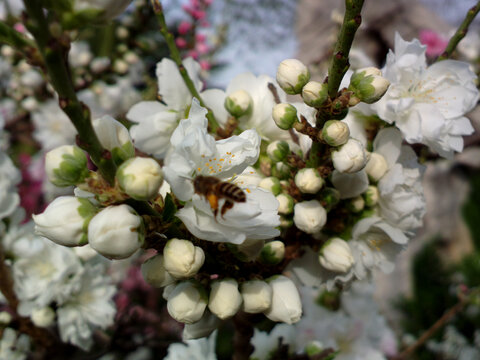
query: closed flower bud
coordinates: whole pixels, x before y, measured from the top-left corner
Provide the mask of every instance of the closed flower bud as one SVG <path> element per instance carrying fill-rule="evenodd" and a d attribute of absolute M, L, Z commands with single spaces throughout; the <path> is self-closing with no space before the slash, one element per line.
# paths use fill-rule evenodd
<path fill-rule="evenodd" d="M 51 326 L 54 322 L 55 318 L 55 312 L 52 308 L 47 306 L 47 307 L 42 308 L 38 309 L 34 309 L 31 314 L 31 319 L 34 325 L 38 327 L 47 327 Z"/>
<path fill-rule="evenodd" d="M 275 198 L 279 201 L 278 213 L 283 215 L 287 215 L 292 213 L 294 208 L 294 201 L 293 197 L 287 194 L 280 194 Z"/>
<path fill-rule="evenodd" d="M 107 57 L 100 57 L 92 60 L 90 64 L 90 69 L 91 69 L 93 73 L 98 74 L 103 72 L 107 70 L 111 63 L 110 59 Z"/>
<path fill-rule="evenodd" d="M 324 181 L 317 170 L 313 168 L 304 168 L 299 170 L 295 176 L 295 183 L 298 188 L 302 193 L 315 194 L 320 190 L 324 183 Z"/>
<path fill-rule="evenodd" d="M 282 322 L 289 324 L 295 323 L 299 321 L 302 315 L 302 306 L 299 293 L 294 283 L 288 278 L 282 275 L 272 277 L 267 281 L 272 288 L 272 302 L 270 308 L 264 312 L 266 317 L 273 321 Z"/>
<path fill-rule="evenodd" d="M 163 181 L 163 176 L 161 167 L 153 158 L 135 157 L 124 162 L 117 170 L 116 177 L 122 190 L 131 197 L 137 200 L 148 200 L 154 198 L 158 193 Z"/>
<path fill-rule="evenodd" d="M 192 324 L 185 324 L 182 335 L 182 339 L 185 340 L 197 339 L 209 336 L 219 326 L 221 321 L 207 309 L 204 314 L 200 320 Z"/>
<path fill-rule="evenodd" d="M 379 191 L 377 187 L 375 186 L 370 185 L 365 193 L 364 192 L 365 204 L 366 206 L 371 207 L 375 206 L 378 202 L 379 198 Z"/>
<path fill-rule="evenodd" d="M 167 300 L 167 302 L 170 295 L 178 284 L 176 283 L 172 283 L 164 287 L 162 294 L 163 299 Z"/>
<path fill-rule="evenodd" d="M 359 69 L 352 75 L 350 83 L 349 90 L 354 92 L 354 98 L 356 98 L 363 102 L 370 104 L 379 100 L 385 93 L 388 89 L 390 82 L 386 78 L 382 77 L 381 71 L 377 68 L 369 67 L 370 68 Z"/>
<path fill-rule="evenodd" d="M 283 242 L 277 240 L 275 241 L 271 241 L 266 244 L 261 251 L 259 259 L 262 263 L 271 265 L 275 265 L 279 263 L 284 259 L 285 253 L 285 246 Z"/>
<path fill-rule="evenodd" d="M 201 319 L 206 309 L 208 296 L 204 288 L 196 282 L 192 281 L 184 281 L 175 286 L 175 287 L 168 296 L 167 307 L 168 314 L 178 321 L 187 324 L 195 323 Z"/>
<path fill-rule="evenodd" d="M 111 152 L 114 162 L 119 165 L 124 161 L 135 156 L 135 151 L 132 140 L 126 127 L 112 117 L 107 115 L 92 122 L 93 127 L 102 147 Z"/>
<path fill-rule="evenodd" d="M 94 216 L 88 227 L 88 237 L 90 246 L 99 253 L 105 257 L 111 259 L 122 259 L 127 258 L 137 251 L 143 245 L 144 239 L 144 228 L 142 219 L 130 206 L 124 204 L 116 206 L 110 206 L 104 209 Z"/>
<path fill-rule="evenodd" d="M 293 219 L 296 227 L 305 232 L 310 234 L 314 234 L 319 232 L 323 227 L 326 223 L 327 219 L 327 215 L 326 211 L 317 200 L 312 200 L 310 201 L 305 201 L 298 203 L 294 206 L 294 215 Z"/>
<path fill-rule="evenodd" d="M 298 121 L 297 116 L 297 112 L 296 108 L 292 105 L 287 103 L 281 103 L 274 106 L 272 112 L 272 116 L 276 124 L 280 129 L 287 130 L 291 129 L 293 127 L 294 123 Z"/>
<path fill-rule="evenodd" d="M 303 86 L 308 82 L 310 78 L 310 74 L 308 68 L 300 61 L 296 59 L 286 59 L 281 62 L 278 67 L 276 75 L 276 79 L 281 88 L 288 94 L 297 94 L 301 93 Z"/>
<path fill-rule="evenodd" d="M 272 168 L 272 175 L 280 179 L 282 179 L 289 178 L 291 174 L 291 170 L 289 166 L 286 164 L 282 162 L 277 162 Z"/>
<path fill-rule="evenodd" d="M 245 282 L 241 285 L 241 293 L 243 300 L 243 310 L 247 313 L 260 313 L 265 311 L 269 309 L 271 305 L 273 292 L 271 286 L 267 282 L 259 280 L 253 280 Z"/>
<path fill-rule="evenodd" d="M 238 288 L 238 283 L 233 279 L 223 279 L 225 280 L 214 281 L 211 285 L 211 289 L 209 298 L 208 307 L 212 313 L 222 320 L 229 318 L 235 315 L 239 310 L 243 300 Z"/>
<path fill-rule="evenodd" d="M 312 357 L 319 354 L 323 351 L 324 351 L 324 347 L 322 343 L 318 341 L 315 340 L 310 342 L 305 346 L 305 353 L 310 357 Z"/>
<path fill-rule="evenodd" d="M 333 146 L 339 146 L 344 144 L 348 141 L 350 134 L 349 128 L 347 123 L 337 120 L 328 120 L 324 125 L 322 131 L 322 135 L 323 139 L 328 145 Z"/>
<path fill-rule="evenodd" d="M 70 145 L 66 145 L 55 148 L 47 153 L 45 159 L 45 172 L 50 182 L 56 186 L 63 187 L 76 185 L 83 182 L 88 175 L 87 158 L 85 154 L 78 146 Z"/>
<path fill-rule="evenodd" d="M 363 169 L 367 162 L 367 155 L 362 143 L 355 139 L 350 138 L 349 140 L 336 151 L 333 151 L 332 155 L 332 159 L 334 168 L 340 172 L 345 173 L 354 173 L 359 171 Z"/>
<path fill-rule="evenodd" d="M 320 198 L 327 211 L 328 211 L 334 207 L 339 203 L 340 199 L 340 192 L 336 189 L 331 187 L 327 187 L 322 190 L 320 194 Z"/>
<path fill-rule="evenodd" d="M 224 105 L 226 110 L 233 116 L 237 118 L 250 113 L 252 109 L 253 102 L 251 97 L 246 91 L 242 90 L 238 90 L 228 95 L 225 99 Z"/>
<path fill-rule="evenodd" d="M 158 254 L 148 259 L 142 264 L 141 269 L 142 274 L 145 281 L 146 282 L 151 285 L 158 288 L 164 287 L 176 281 L 165 269 L 163 255 Z"/>
<path fill-rule="evenodd" d="M 32 216 L 35 223 L 35 233 L 48 238 L 58 244 L 71 247 L 85 245 L 87 242 L 87 231 L 90 221 L 96 212 L 96 208 L 86 199 L 79 198 L 72 196 L 63 196 L 55 199 L 41 214 Z"/>
<path fill-rule="evenodd" d="M 258 185 L 260 187 L 271 192 L 274 195 L 278 195 L 281 191 L 282 190 L 279 179 L 275 177 L 268 177 L 263 179 L 262 179 Z"/>
<path fill-rule="evenodd" d="M 275 162 L 283 161 L 287 156 L 290 152 L 290 149 L 288 143 L 284 141 L 274 141 L 268 145 L 267 148 L 267 154 L 270 159 Z"/>
<path fill-rule="evenodd" d="M 370 179 L 375 182 L 378 182 L 388 170 L 388 165 L 384 157 L 380 154 L 374 152 L 370 154 L 370 157 L 366 165 L 365 169 Z"/>
<path fill-rule="evenodd" d="M 355 261 L 352 254 L 350 247 L 347 242 L 339 238 L 332 238 L 326 242 L 320 250 L 319 259 L 320 264 L 326 269 L 331 271 L 344 273 L 348 271 L 353 265 Z"/>
<path fill-rule="evenodd" d="M 12 316 L 9 312 L 5 311 L 1 311 L 0 314 L 0 326 L 7 325 L 12 321 Z"/>
<path fill-rule="evenodd" d="M 328 98 L 328 84 L 322 83 L 315 81 L 310 81 L 303 87 L 302 92 L 302 97 L 305 103 L 306 104 L 312 107 L 321 107 L 325 102 Z"/>
<path fill-rule="evenodd" d="M 362 196 L 358 196 L 351 199 L 348 205 L 349 210 L 353 212 L 353 213 L 357 213 L 361 212 L 364 208 L 365 206 L 365 202 Z"/>
<path fill-rule="evenodd" d="M 196 274 L 204 263 L 205 257 L 203 250 L 199 247 L 196 246 L 191 242 L 187 240 L 183 240 L 174 238 L 168 241 L 163 252 L 165 269 L 174 277 L 178 279 L 182 279 L 191 277 Z"/>

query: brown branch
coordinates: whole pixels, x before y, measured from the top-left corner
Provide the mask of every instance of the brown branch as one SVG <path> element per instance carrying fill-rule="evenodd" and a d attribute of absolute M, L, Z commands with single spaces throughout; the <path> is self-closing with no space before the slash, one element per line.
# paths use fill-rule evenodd
<path fill-rule="evenodd" d="M 250 341 L 254 333 L 254 329 L 249 315 L 243 312 L 239 312 L 233 319 L 235 329 L 233 341 L 234 352 L 233 356 L 233 360 L 248 360 L 253 352 L 255 347 L 250 343 Z"/>
<path fill-rule="evenodd" d="M 409 346 L 398 355 L 391 360 L 403 360 L 410 359 L 412 354 L 420 347 L 429 339 L 441 328 L 463 309 L 468 302 L 468 298 L 469 297 L 465 296 L 455 305 L 447 311 L 427 330 L 417 339 L 417 341 Z"/>

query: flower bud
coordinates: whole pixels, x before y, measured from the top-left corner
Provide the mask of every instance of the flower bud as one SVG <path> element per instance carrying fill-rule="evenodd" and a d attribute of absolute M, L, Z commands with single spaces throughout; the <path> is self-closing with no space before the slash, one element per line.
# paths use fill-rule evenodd
<path fill-rule="evenodd" d="M 111 61 L 108 57 L 100 57 L 93 59 L 90 64 L 90 68 L 94 74 L 99 74 L 107 70 L 110 65 Z"/>
<path fill-rule="evenodd" d="M 348 205 L 349 210 L 353 212 L 353 213 L 357 213 L 361 212 L 364 208 L 365 206 L 365 202 L 362 196 L 358 196 L 351 199 Z"/>
<path fill-rule="evenodd" d="M 290 152 L 290 149 L 288 143 L 284 141 L 272 141 L 267 147 L 267 154 L 270 159 L 275 162 L 278 162 L 283 161 Z"/>
<path fill-rule="evenodd" d="M 165 269 L 163 255 L 158 254 L 146 260 L 141 266 L 141 270 L 144 280 L 149 284 L 155 287 L 159 288 L 164 287 L 176 281 Z"/>
<path fill-rule="evenodd" d="M 310 357 L 315 357 L 313 356 L 320 354 L 323 350 L 324 352 L 324 347 L 322 343 L 316 340 L 314 340 L 310 342 L 305 346 L 305 353 Z"/>
<path fill-rule="evenodd" d="M 235 315 L 239 310 L 243 300 L 238 288 L 238 283 L 233 279 L 223 279 L 225 280 L 214 281 L 211 285 L 211 290 L 209 298 L 208 307 L 212 313 L 222 320 L 229 318 Z"/>
<path fill-rule="evenodd" d="M 332 238 L 326 242 L 320 250 L 319 259 L 320 264 L 325 268 L 331 271 L 344 273 L 348 271 L 353 265 L 355 261 L 352 254 L 350 247 L 347 242 L 342 239 L 338 238 Z"/>
<path fill-rule="evenodd" d="M 264 312 L 266 317 L 273 321 L 282 322 L 289 324 L 295 323 L 299 321 L 302 315 L 302 306 L 299 293 L 294 283 L 288 278 L 282 275 L 278 275 L 271 278 L 267 281 L 272 288 L 272 302 L 270 308 Z"/>
<path fill-rule="evenodd" d="M 324 181 L 317 169 L 311 168 L 304 168 L 299 170 L 295 176 L 295 183 L 298 188 L 302 193 L 315 194 L 320 190 L 324 183 Z"/>
<path fill-rule="evenodd" d="M 185 340 L 197 339 L 209 336 L 215 329 L 217 329 L 220 324 L 220 320 L 207 309 L 204 314 L 200 320 L 192 324 L 185 324 L 182 335 L 182 339 Z"/>
<path fill-rule="evenodd" d="M 385 158 L 380 154 L 374 152 L 370 153 L 370 157 L 366 165 L 365 169 L 370 179 L 375 182 L 378 182 L 382 177 L 388 170 L 388 165 Z"/>
<path fill-rule="evenodd" d="M 326 223 L 327 219 L 327 215 L 326 211 L 317 200 L 312 200 L 308 201 L 305 201 L 298 203 L 294 206 L 294 215 L 293 219 L 296 227 L 305 232 L 311 234 L 318 233 L 323 227 Z"/>
<path fill-rule="evenodd" d="M 224 105 L 226 110 L 234 117 L 238 118 L 251 112 L 253 102 L 251 97 L 246 91 L 242 90 L 238 90 L 228 95 L 225 99 Z"/>
<path fill-rule="evenodd" d="M 363 169 L 367 162 L 367 155 L 365 150 L 361 142 L 355 139 L 351 138 L 335 152 L 334 150 L 332 154 L 332 158 L 333 164 L 335 169 L 342 173 L 354 173 L 359 171 Z"/>
<path fill-rule="evenodd" d="M 285 253 L 285 246 L 283 242 L 277 240 L 275 241 L 271 241 L 266 244 L 261 251 L 259 259 L 262 263 L 271 265 L 275 265 L 279 263 L 284 259 Z"/>
<path fill-rule="evenodd" d="M 87 158 L 85 154 L 78 146 L 69 145 L 66 145 L 55 148 L 47 153 L 45 159 L 45 172 L 50 182 L 56 186 L 63 187 L 76 185 L 83 182 L 88 175 L 89 171 L 87 167 Z"/>
<path fill-rule="evenodd" d="M 280 227 L 284 229 L 287 229 L 293 226 L 294 223 L 292 219 L 288 217 L 282 216 L 280 216 Z"/>
<path fill-rule="evenodd" d="M 165 269 L 174 277 L 178 279 L 182 279 L 191 277 L 197 273 L 204 263 L 205 257 L 203 250 L 199 247 L 196 246 L 191 242 L 187 240 L 183 240 L 174 238 L 168 241 L 163 252 Z"/>
<path fill-rule="evenodd" d="M 0 314 L 0 326 L 9 325 L 12 320 L 13 319 L 11 314 L 9 312 L 5 311 L 1 311 Z"/>
<path fill-rule="evenodd" d="M 122 259 L 127 258 L 137 251 L 143 245 L 144 239 L 144 226 L 141 218 L 129 205 L 121 204 L 123 205 L 111 206 L 104 209 L 94 216 L 88 227 L 88 237 L 90 246 L 99 253 L 105 257 L 111 259 Z"/>
<path fill-rule="evenodd" d="M 275 177 L 267 177 L 263 179 L 262 179 L 258 185 L 260 187 L 271 192 L 274 195 L 278 195 L 281 191 L 282 190 L 279 179 Z"/>
<path fill-rule="evenodd" d="M 323 139 L 328 145 L 333 146 L 339 146 L 344 144 L 348 141 L 350 134 L 349 128 L 347 123 L 337 120 L 328 120 L 324 125 L 322 131 L 322 135 Z"/>
<path fill-rule="evenodd" d="M 276 124 L 279 128 L 284 130 L 288 130 L 293 127 L 294 123 L 298 121 L 297 116 L 297 112 L 296 108 L 292 105 L 287 103 L 281 103 L 274 106 L 272 112 L 272 116 Z"/>
<path fill-rule="evenodd" d="M 168 299 L 171 294 L 175 288 L 178 284 L 176 283 L 172 283 L 164 287 L 162 294 L 163 299 L 167 300 L 168 302 Z"/>
<path fill-rule="evenodd" d="M 177 321 L 187 324 L 195 323 L 201 319 L 207 306 L 207 294 L 204 288 L 196 282 L 192 281 L 185 281 L 179 283 L 168 296 L 167 309 L 168 313 Z"/>
<path fill-rule="evenodd" d="M 292 213 L 294 208 L 294 201 L 293 197 L 287 194 L 280 194 L 275 198 L 279 201 L 278 213 L 283 215 L 287 215 Z"/>
<path fill-rule="evenodd" d="M 370 104 L 379 100 L 385 93 L 388 89 L 390 82 L 386 78 L 382 77 L 381 71 L 376 68 L 371 67 L 357 70 L 352 76 L 350 82 L 349 90 L 354 92 L 354 97 L 366 103 Z"/>
<path fill-rule="evenodd" d="M 302 92 L 302 97 L 305 103 L 306 104 L 312 107 L 321 107 L 325 102 L 328 98 L 328 84 L 315 81 L 310 81 L 303 87 Z"/>
<path fill-rule="evenodd" d="M 54 323 L 55 317 L 56 316 L 55 312 L 52 308 L 47 306 L 47 307 L 42 308 L 38 309 L 34 309 L 31 314 L 31 319 L 34 325 L 38 327 L 43 327 L 45 328 L 50 326 Z"/>
<path fill-rule="evenodd" d="M 296 59 L 286 59 L 281 62 L 278 67 L 276 75 L 276 79 L 281 88 L 288 94 L 299 94 L 304 86 L 310 79 L 310 74 L 308 69 L 303 63 Z"/>
<path fill-rule="evenodd" d="M 158 193 L 163 181 L 163 175 L 160 165 L 153 158 L 135 157 L 127 160 L 117 169 L 116 177 L 122 190 L 131 197 L 137 200 L 148 200 L 154 198 Z"/>
<path fill-rule="evenodd" d="M 282 179 L 289 178 L 291 174 L 291 170 L 289 166 L 286 164 L 282 162 L 277 162 L 272 168 L 272 175 L 278 178 Z"/>
<path fill-rule="evenodd" d="M 366 206 L 371 207 L 375 206 L 378 202 L 380 194 L 378 188 L 375 186 L 370 185 L 365 193 L 364 192 L 365 204 Z"/>
<path fill-rule="evenodd" d="M 337 189 L 330 187 L 326 187 L 321 191 L 320 196 L 323 206 L 325 206 L 326 210 L 328 211 L 334 207 L 339 203 L 340 199 L 340 193 Z"/>
<path fill-rule="evenodd" d="M 123 125 L 112 117 L 107 115 L 92 122 L 93 127 L 102 147 L 111 152 L 114 162 L 119 165 L 124 161 L 135 156 L 135 150 L 128 129 Z"/>
<path fill-rule="evenodd" d="M 63 196 L 55 199 L 41 214 L 32 216 L 35 223 L 35 233 L 48 238 L 58 244 L 71 247 L 85 245 L 87 242 L 87 229 L 92 218 L 96 214 L 96 209 L 87 199 L 83 199 L 72 196 Z"/>
<path fill-rule="evenodd" d="M 241 285 L 241 292 L 243 300 L 243 310 L 247 313 L 260 313 L 268 310 L 271 305 L 273 292 L 271 286 L 267 282 L 259 280 L 253 280 L 245 282 Z"/>

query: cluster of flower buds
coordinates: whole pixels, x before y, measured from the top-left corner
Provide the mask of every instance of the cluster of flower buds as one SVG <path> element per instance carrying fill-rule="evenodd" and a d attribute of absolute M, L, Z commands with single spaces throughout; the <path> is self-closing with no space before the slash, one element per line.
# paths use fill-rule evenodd
<path fill-rule="evenodd" d="M 134 147 L 128 131 L 122 124 L 111 117 L 107 116 L 91 122 L 101 145 L 109 151 L 114 162 L 119 165 L 116 174 L 115 184 L 109 185 L 98 173 L 88 170 L 86 154 L 78 147 L 69 145 L 61 146 L 48 152 L 45 158 L 45 166 L 48 179 L 54 184 L 61 187 L 75 186 L 87 192 L 86 197 L 72 196 L 63 196 L 56 199 L 48 206 L 42 214 L 34 215 L 35 231 L 61 245 L 68 246 L 82 246 L 88 243 L 98 253 L 110 259 L 122 259 L 131 256 L 143 245 L 145 233 L 143 220 L 132 207 L 122 202 L 129 198 L 137 200 L 151 200 L 159 197 L 159 190 L 163 181 L 163 175 L 160 165 L 152 158 L 135 157 Z"/>

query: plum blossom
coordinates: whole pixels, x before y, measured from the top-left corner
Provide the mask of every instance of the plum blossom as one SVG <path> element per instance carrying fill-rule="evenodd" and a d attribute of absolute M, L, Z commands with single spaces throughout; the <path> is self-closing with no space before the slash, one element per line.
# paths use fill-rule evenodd
<path fill-rule="evenodd" d="M 239 128 L 243 130 L 248 129 L 256 129 L 258 133 L 262 138 L 270 141 L 275 140 L 289 140 L 290 136 L 288 132 L 281 130 L 275 123 L 272 117 L 272 109 L 276 104 L 274 96 L 269 88 L 269 83 L 273 84 L 278 94 L 280 102 L 285 101 L 286 96 L 282 89 L 277 85 L 275 80 L 266 75 L 255 76 L 251 73 L 244 73 L 235 77 L 229 84 L 225 92 L 218 89 L 211 89 L 204 91 L 201 95 L 207 106 L 212 109 L 218 121 L 222 124 L 226 123 L 229 114 L 224 107 L 225 98 L 234 92 L 242 90 L 248 93 L 252 100 L 252 111 L 244 115 L 239 118 Z"/>
<path fill-rule="evenodd" d="M 463 116 L 474 108 L 479 98 L 479 93 L 474 82 L 476 78 L 475 74 L 470 68 L 468 63 L 452 60 L 444 60 L 427 67 L 426 58 L 426 46 L 420 44 L 418 40 L 407 42 L 397 33 L 395 39 L 395 52 L 390 51 L 387 57 L 386 65 L 383 71 L 384 75 L 392 84 L 382 99 L 372 106 L 381 118 L 390 124 L 394 123 L 401 131 L 407 143 L 423 143 L 444 157 L 451 157 L 455 151 L 460 152 L 463 148 L 463 141 L 462 136 L 471 134 L 474 130 L 469 119 Z"/>
<path fill-rule="evenodd" d="M 185 340 L 185 344 L 179 343 L 175 343 L 170 345 L 168 349 L 168 353 L 164 360 L 216 360 L 217 358 L 215 348 L 217 333 L 215 330 L 208 338 Z"/>
<path fill-rule="evenodd" d="M 207 121 L 205 117 L 206 111 L 194 100 L 190 109 L 189 118 L 181 121 L 171 138 L 172 150 L 165 160 L 164 173 L 176 197 L 183 201 L 187 201 L 184 207 L 177 212 L 177 216 L 183 221 L 191 233 L 202 239 L 213 241 L 223 241 L 240 244 L 247 238 L 256 239 L 266 239 L 276 237 L 280 232 L 274 228 L 279 225 L 279 218 L 277 212 L 278 202 L 270 192 L 259 188 L 249 187 L 245 190 L 246 202 L 237 203 L 222 215 L 215 216 L 214 211 L 204 196 L 194 193 L 193 180 L 197 175 L 214 176 L 223 181 L 231 181 L 237 174 L 241 174 L 247 167 L 255 163 L 259 154 L 260 139 L 255 130 L 247 130 L 239 135 L 217 141 L 207 132 Z M 219 199 L 219 210 L 223 205 L 225 200 Z"/>
<path fill-rule="evenodd" d="M 156 72 L 158 80 L 159 96 L 164 104 L 154 101 L 143 101 L 133 106 L 127 114 L 127 118 L 137 124 L 131 126 L 130 133 L 137 148 L 158 158 L 164 158 L 170 145 L 170 137 L 176 128 L 179 120 L 185 118 L 188 109 L 192 101 L 192 97 L 181 76 L 177 66 L 172 60 L 165 58 L 157 64 Z M 190 57 L 182 61 L 188 74 L 192 80 L 196 89 L 200 91 L 203 86 L 199 76 L 200 72 L 200 65 Z"/>

